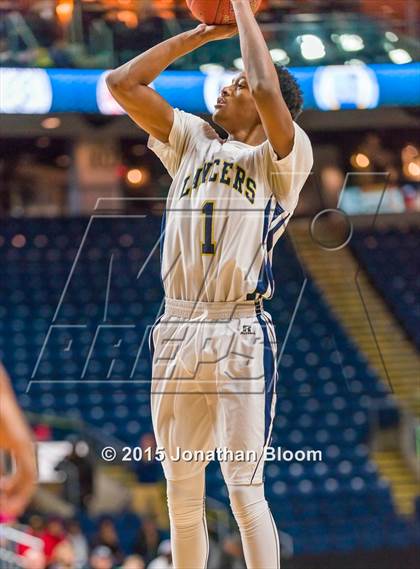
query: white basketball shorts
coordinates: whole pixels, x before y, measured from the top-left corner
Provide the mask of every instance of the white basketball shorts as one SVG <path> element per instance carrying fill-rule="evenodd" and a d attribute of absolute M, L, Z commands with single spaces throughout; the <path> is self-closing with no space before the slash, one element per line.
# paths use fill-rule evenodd
<path fill-rule="evenodd" d="M 166 299 L 164 314 L 155 322 L 149 337 L 153 363 L 151 390 L 152 419 L 157 444 L 164 457 L 162 464 L 166 478 L 172 480 L 185 479 L 198 473 L 213 459 L 219 460 L 225 481 L 230 484 L 262 484 L 265 449 L 270 443 L 276 400 L 277 367 L 276 362 L 276 338 L 271 316 L 255 301 L 239 303 L 199 303 Z"/>

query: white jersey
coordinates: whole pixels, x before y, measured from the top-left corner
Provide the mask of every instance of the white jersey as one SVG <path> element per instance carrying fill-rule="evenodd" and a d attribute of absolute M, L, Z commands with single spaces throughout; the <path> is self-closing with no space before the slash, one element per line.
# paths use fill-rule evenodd
<path fill-rule="evenodd" d="M 284 231 L 297 204 L 300 192 L 311 170 L 313 162 L 312 148 L 308 136 L 295 122 L 295 145 L 287 157 L 279 161 L 269 141 L 253 146 L 237 141 L 222 141 L 208 123 L 199 117 L 175 109 L 173 126 L 167 144 L 150 137 L 149 146 L 160 159 L 173 179 L 168 195 L 161 239 L 162 278 L 166 296 L 173 299 L 206 302 L 232 302 L 272 297 L 274 289 L 272 266 L 272 253 L 276 242 Z"/>

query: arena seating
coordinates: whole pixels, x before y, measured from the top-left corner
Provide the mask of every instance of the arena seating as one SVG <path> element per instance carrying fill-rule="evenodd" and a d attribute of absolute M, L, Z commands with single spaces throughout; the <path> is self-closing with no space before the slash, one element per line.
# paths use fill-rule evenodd
<path fill-rule="evenodd" d="M 280 21 L 276 18 L 272 24 L 268 19 L 263 29 L 270 49 L 275 60 L 280 64 L 299 67 L 314 66 L 314 61 L 318 65 L 347 64 L 352 61 L 360 61 L 366 63 L 392 63 L 389 52 L 392 47 L 387 37 L 389 27 L 360 14 L 352 13 L 333 12 L 320 14 L 309 13 L 291 16 Z M 229 68 L 236 67 L 236 63 L 241 56 L 237 40 L 233 39 L 225 42 L 222 51 L 217 44 L 209 44 L 175 63 L 178 68 L 198 67 L 209 62 Z M 398 36 L 398 47 L 406 50 L 410 53 L 415 52 L 415 43 L 410 38 Z M 183 30 L 191 27 L 191 21 L 184 20 L 179 22 Z M 312 43 L 308 53 L 302 46 L 302 40 Z M 314 55 L 319 49 L 319 57 Z M 130 57 L 135 57 L 133 51 Z"/>
<path fill-rule="evenodd" d="M 95 538 L 101 521 L 105 518 L 111 518 L 115 524 L 115 528 L 119 538 L 119 543 L 123 552 L 128 555 L 128 554 L 132 553 L 134 545 L 138 536 L 138 530 L 142 522 L 140 517 L 134 513 L 128 511 L 112 516 L 100 516 L 93 517 L 85 513 L 79 514 L 79 519 L 82 530 L 85 536 L 91 541 Z M 168 532 L 161 532 L 161 538 L 164 539 L 169 538 Z"/>
<path fill-rule="evenodd" d="M 342 64 L 353 62 L 374 63 L 393 63 L 398 55 L 414 60 L 418 47 L 416 40 L 398 32 L 394 33 L 396 22 L 385 22 L 358 12 L 352 4 L 352 11 L 330 7 L 329 1 L 319 14 L 313 1 L 288 13 L 283 2 L 270 10 L 263 11 L 259 18 L 274 58 L 278 63 L 293 66 L 304 66 Z M 4 41 L 0 49 L 0 67 L 109 68 L 124 63 L 166 38 L 197 25 L 187 11 L 180 11 L 177 18 L 162 18 L 158 12 L 140 20 L 136 26 L 126 26 L 121 19 L 98 14 L 92 19 L 86 14 L 86 28 L 83 42 L 74 43 L 63 39 L 57 22 L 53 19 L 47 20 L 35 12 L 19 17 L 19 27 L 22 34 L 32 38 L 29 48 L 25 42 L 16 43 L 15 16 L 4 15 Z M 225 42 L 222 50 L 218 44 L 209 44 L 176 62 L 174 69 L 196 69 L 200 66 L 209 63 L 222 65 L 227 68 L 238 67 L 236 63 L 240 56 L 239 43 L 234 39 Z M 88 2 L 83 8 L 88 11 Z"/>
<path fill-rule="evenodd" d="M 79 418 L 130 445 L 137 445 L 141 434 L 152 431 L 149 400 L 150 361 L 145 333 L 153 323 L 161 308 L 162 290 L 159 274 L 160 217 L 150 215 L 143 217 L 111 217 L 51 219 L 11 219 L 3 221 L 0 233 L 0 258 L 3 272 L 0 282 L 0 356 L 11 374 L 21 405 L 27 411 Z M 296 553 L 375 548 L 382 545 L 401 546 L 415 542 L 414 526 L 397 515 L 387 482 L 381 478 L 368 454 L 369 412 L 372 401 L 388 399 L 387 389 L 377 378 L 329 309 L 313 282 L 307 280 L 288 240 L 284 237 L 276 248 L 274 263 L 277 291 L 268 308 L 276 325 L 280 350 L 284 351 L 279 368 L 278 405 L 271 446 L 292 450 L 321 449 L 323 461 L 270 462 L 266 469 L 267 494 L 278 526 L 293 536 Z M 214 462 L 208 467 L 207 486 L 209 495 L 225 505 L 228 501 L 219 466 Z M 304 284 L 302 299 L 284 349 L 283 345 L 297 300 Z M 148 258 L 154 246 L 155 254 Z"/>
<path fill-rule="evenodd" d="M 373 283 L 382 294 L 397 318 L 404 327 L 408 335 L 419 349 L 420 347 L 420 329 L 419 325 L 420 311 L 420 280 L 417 273 L 420 262 L 420 232 L 418 228 L 413 227 L 406 230 L 394 229 L 369 229 L 356 231 L 351 243 L 353 251 L 370 277 Z"/>

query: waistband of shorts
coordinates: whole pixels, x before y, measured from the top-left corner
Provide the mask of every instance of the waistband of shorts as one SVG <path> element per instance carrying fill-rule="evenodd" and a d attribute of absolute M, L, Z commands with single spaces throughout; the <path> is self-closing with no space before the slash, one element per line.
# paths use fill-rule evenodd
<path fill-rule="evenodd" d="M 224 318 L 228 319 L 259 315 L 263 310 L 263 303 L 261 299 L 249 301 L 225 302 L 202 302 L 179 300 L 165 297 L 165 314 L 169 316 L 174 316 L 189 319 L 204 316 L 208 319 L 215 319 Z"/>

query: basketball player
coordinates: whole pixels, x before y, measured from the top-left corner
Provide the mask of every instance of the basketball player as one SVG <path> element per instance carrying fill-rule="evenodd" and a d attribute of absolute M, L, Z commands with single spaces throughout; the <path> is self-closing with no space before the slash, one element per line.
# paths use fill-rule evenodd
<path fill-rule="evenodd" d="M 25 419 L 18 405 L 5 369 L 0 363 L 0 449 L 10 452 L 14 460 L 14 472 L 8 475 L 1 471 L 1 462 L 0 466 L 0 521 L 14 518 L 23 513 L 35 489 L 36 475 L 36 465 L 33 441 Z"/>
<path fill-rule="evenodd" d="M 107 84 L 115 98 L 137 124 L 150 134 L 149 147 L 158 155 L 173 179 L 167 199 L 162 246 L 162 275 L 165 291 L 165 311 L 152 330 L 150 341 L 153 354 L 152 418 L 158 445 L 163 448 L 174 565 L 175 569 L 205 569 L 208 556 L 208 540 L 204 509 L 206 456 L 200 460 L 191 460 L 182 451 L 245 451 L 251 455 L 245 460 L 229 457 L 221 463 L 233 513 L 239 527 L 248 569 L 277 569 L 281 566 L 278 533 L 264 495 L 263 478 L 264 452 L 270 441 L 275 406 L 276 356 L 275 333 L 270 315 L 263 309 L 262 301 L 271 297 L 274 285 L 271 267 L 272 250 L 297 205 L 299 193 L 312 167 L 313 160 L 310 140 L 294 121 L 303 107 L 301 93 L 294 79 L 284 68 L 276 70 L 258 25 L 247 0 L 232 0 L 238 27 L 203 25 L 167 40 L 108 74 Z M 229 136 L 223 141 L 204 120 L 172 107 L 148 85 L 175 60 L 210 41 L 231 37 L 238 31 L 245 70 L 220 92 L 213 119 Z"/>

